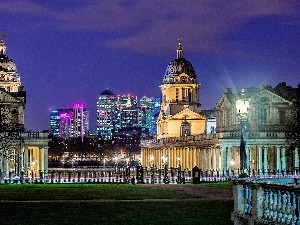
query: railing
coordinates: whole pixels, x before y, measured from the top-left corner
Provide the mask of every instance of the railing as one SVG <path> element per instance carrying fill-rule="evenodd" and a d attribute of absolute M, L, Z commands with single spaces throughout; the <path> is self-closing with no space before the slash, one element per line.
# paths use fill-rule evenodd
<path fill-rule="evenodd" d="M 234 181 L 233 191 L 234 203 L 234 211 L 232 214 L 232 219 L 235 225 L 258 224 L 280 224 L 299 225 L 300 223 L 299 203 L 300 187 L 296 178 L 282 178 L 278 179 L 274 179 L 246 180 L 238 180 Z"/>

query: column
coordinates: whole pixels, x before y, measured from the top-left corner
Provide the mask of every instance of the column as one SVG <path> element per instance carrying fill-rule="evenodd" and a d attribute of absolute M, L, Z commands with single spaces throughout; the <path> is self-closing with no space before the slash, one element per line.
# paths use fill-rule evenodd
<path fill-rule="evenodd" d="M 299 156 L 298 149 L 297 146 L 294 150 L 294 167 L 298 168 L 299 170 Z"/>
<path fill-rule="evenodd" d="M 280 152 L 280 148 L 276 146 L 277 152 L 277 164 L 276 162 L 277 166 L 277 170 L 281 170 L 281 161 Z"/>
<path fill-rule="evenodd" d="M 281 162 L 282 168 L 281 169 L 285 171 L 286 169 L 286 154 L 285 147 L 284 145 L 281 149 Z"/>
<path fill-rule="evenodd" d="M 43 160 L 43 156 L 42 158 L 43 154 L 43 150 L 40 146 L 38 149 L 39 150 L 38 155 L 38 172 L 41 172 L 43 168 L 42 166 L 43 166 L 42 162 Z M 38 175 L 39 177 L 39 174 Z"/>
<path fill-rule="evenodd" d="M 217 163 L 216 156 L 216 148 L 212 148 L 212 153 L 213 161 L 212 170 L 213 168 L 215 172 L 216 170 L 217 166 L 216 163 L 217 165 L 216 161 Z"/>
<path fill-rule="evenodd" d="M 264 147 L 264 171 L 267 172 L 268 168 L 268 148 L 266 147 Z"/>
<path fill-rule="evenodd" d="M 28 147 L 25 147 L 24 150 L 24 163 L 23 161 L 24 169 L 24 176 L 28 176 Z"/>
<path fill-rule="evenodd" d="M 7 167 L 8 167 L 7 164 L 7 155 L 4 155 L 3 160 L 3 176 L 8 176 L 9 172 L 8 174 Z"/>
<path fill-rule="evenodd" d="M 227 158 L 226 165 L 226 169 L 231 169 L 231 161 L 233 160 L 231 152 L 231 147 L 228 146 L 227 149 Z"/>
<path fill-rule="evenodd" d="M 48 178 L 48 146 L 45 146 L 44 149 L 44 178 Z"/>
<path fill-rule="evenodd" d="M 222 160 L 221 158 L 222 162 L 222 166 L 221 168 L 222 170 L 226 170 L 227 168 L 227 146 L 223 145 L 222 145 L 221 149 L 222 153 Z"/>
<path fill-rule="evenodd" d="M 262 173 L 263 166 L 262 153 L 263 155 L 262 149 L 261 145 L 260 147 L 259 145 L 259 160 L 258 165 L 259 173 Z"/>

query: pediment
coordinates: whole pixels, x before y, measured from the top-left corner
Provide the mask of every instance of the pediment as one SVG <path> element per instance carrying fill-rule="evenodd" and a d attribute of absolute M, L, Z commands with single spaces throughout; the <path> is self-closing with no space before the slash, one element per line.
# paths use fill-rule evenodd
<path fill-rule="evenodd" d="M 288 104 L 292 104 L 291 102 L 280 96 L 270 91 L 266 90 L 263 90 L 259 92 L 259 93 L 252 96 L 250 101 L 254 101 L 260 104 L 264 104 L 262 103 L 268 104 L 272 103 L 273 104 L 281 104 L 283 103 Z"/>
<path fill-rule="evenodd" d="M 203 116 L 195 112 L 188 108 L 185 108 L 185 109 L 179 112 L 173 116 L 172 115 L 172 119 L 181 119 L 181 120 L 185 118 L 188 119 L 206 119 Z"/>
<path fill-rule="evenodd" d="M 225 94 L 223 94 L 220 100 L 217 104 L 216 108 L 219 109 L 230 107 L 232 107 L 231 99 L 229 99 L 229 97 Z"/>

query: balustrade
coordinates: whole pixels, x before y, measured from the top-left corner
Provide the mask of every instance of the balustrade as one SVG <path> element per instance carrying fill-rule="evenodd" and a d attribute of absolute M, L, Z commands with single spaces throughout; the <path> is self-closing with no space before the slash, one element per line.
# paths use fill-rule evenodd
<path fill-rule="evenodd" d="M 288 184 L 280 183 L 271 183 L 269 179 L 268 182 L 238 180 L 234 182 L 234 189 L 233 187 L 235 204 L 234 211 L 232 214 L 232 219 L 235 225 L 252 224 L 268 224 L 270 223 L 279 224 L 300 225 L 300 215 L 299 211 L 300 203 L 299 205 L 300 186 L 293 183 L 291 178 Z"/>

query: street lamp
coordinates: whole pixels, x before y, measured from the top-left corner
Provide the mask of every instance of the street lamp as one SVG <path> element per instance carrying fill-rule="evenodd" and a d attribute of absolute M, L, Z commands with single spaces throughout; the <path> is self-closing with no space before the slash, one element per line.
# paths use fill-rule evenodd
<path fill-rule="evenodd" d="M 176 159 L 178 160 L 177 175 L 177 183 L 181 183 L 182 182 L 181 175 L 181 167 L 180 162 L 181 158 L 179 157 Z"/>
<path fill-rule="evenodd" d="M 240 145 L 240 164 L 241 174 L 238 176 L 241 178 L 248 177 L 247 172 L 249 168 L 248 156 L 246 150 L 246 133 L 248 118 L 249 101 L 250 100 L 246 99 L 244 88 L 240 93 L 240 100 L 239 98 L 236 102 L 237 115 L 239 120 L 241 132 Z"/>
<path fill-rule="evenodd" d="M 126 165 L 125 172 L 126 182 L 129 182 L 130 174 L 130 157 L 129 155 L 126 159 Z"/>
<path fill-rule="evenodd" d="M 162 162 L 163 176 L 164 176 L 163 178 L 163 182 L 166 184 L 170 183 L 169 182 L 168 171 L 167 158 L 166 156 L 162 156 Z"/>

